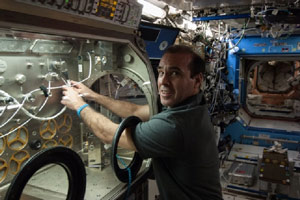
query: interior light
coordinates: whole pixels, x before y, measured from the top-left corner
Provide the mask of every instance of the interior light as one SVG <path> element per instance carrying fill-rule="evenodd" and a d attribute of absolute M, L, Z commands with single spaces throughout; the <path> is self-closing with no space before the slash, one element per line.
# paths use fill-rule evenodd
<path fill-rule="evenodd" d="M 154 18 L 154 17 L 159 18 L 164 18 L 166 16 L 166 12 L 161 8 L 144 0 L 138 0 L 139 3 L 143 5 L 143 7 L 142 14 L 146 16 Z"/>

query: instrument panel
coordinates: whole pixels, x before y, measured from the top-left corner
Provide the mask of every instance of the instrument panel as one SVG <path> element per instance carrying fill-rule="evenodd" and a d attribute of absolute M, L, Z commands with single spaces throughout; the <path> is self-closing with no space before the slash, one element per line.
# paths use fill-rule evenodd
<path fill-rule="evenodd" d="M 106 22 L 123 26 L 135 29 L 139 26 L 139 23 L 141 19 L 142 11 L 142 5 L 133 0 L 16 0 L 19 2 L 41 7 L 78 16 Z"/>

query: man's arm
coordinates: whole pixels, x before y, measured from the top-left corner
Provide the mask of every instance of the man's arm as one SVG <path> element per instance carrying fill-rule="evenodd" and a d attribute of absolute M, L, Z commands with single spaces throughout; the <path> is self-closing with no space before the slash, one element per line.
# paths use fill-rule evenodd
<path fill-rule="evenodd" d="M 101 141 L 107 144 L 111 144 L 115 133 L 118 127 L 118 124 L 114 123 L 100 113 L 97 112 L 90 107 L 87 107 L 81 111 L 81 118 L 94 134 L 101 139 Z M 118 146 L 129 150 L 133 150 L 136 151 L 136 148 L 132 140 L 131 135 L 131 131 L 128 127 L 128 129 L 125 129 L 120 138 Z"/>
<path fill-rule="evenodd" d="M 80 111 L 80 116 L 85 123 L 94 134 L 101 139 L 104 143 L 111 144 L 114 135 L 118 127 L 118 125 L 100 113 L 97 112 L 89 106 Z M 69 108 L 73 110 L 77 110 L 83 105 L 87 103 L 80 97 L 78 92 L 74 88 L 70 87 L 63 87 L 63 97 L 61 103 L 65 105 Z M 123 133 L 119 141 L 119 146 L 126 149 L 131 150 L 137 150 L 132 140 L 131 136 L 130 127 L 123 132 Z"/>
<path fill-rule="evenodd" d="M 123 118 L 133 115 L 139 117 L 142 121 L 146 121 L 149 120 L 149 116 L 150 114 L 148 105 L 139 105 L 129 102 L 117 100 L 111 98 L 97 93 L 93 91 L 86 86 L 81 83 L 75 82 L 76 81 L 71 81 L 72 86 L 74 87 L 77 92 L 83 95 L 85 99 L 91 100 L 103 106 L 117 115 Z"/>
<path fill-rule="evenodd" d="M 103 106 L 117 115 L 123 118 L 133 115 L 139 117 L 142 121 L 146 121 L 149 120 L 149 106 L 147 105 L 138 105 L 130 102 L 117 100 L 111 98 L 100 94 L 96 94 L 94 101 Z"/>

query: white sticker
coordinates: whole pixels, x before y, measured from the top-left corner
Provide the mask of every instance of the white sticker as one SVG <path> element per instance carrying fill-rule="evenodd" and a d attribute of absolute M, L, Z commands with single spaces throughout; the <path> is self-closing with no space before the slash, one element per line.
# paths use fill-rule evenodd
<path fill-rule="evenodd" d="M 78 72 L 81 73 L 83 72 L 83 68 L 82 64 L 79 64 L 78 67 Z"/>

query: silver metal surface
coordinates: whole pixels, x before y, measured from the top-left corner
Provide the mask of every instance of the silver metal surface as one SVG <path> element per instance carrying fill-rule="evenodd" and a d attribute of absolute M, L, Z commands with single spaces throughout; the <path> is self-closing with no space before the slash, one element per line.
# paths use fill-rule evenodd
<path fill-rule="evenodd" d="M 252 186 L 254 184 L 255 176 L 256 172 L 255 174 L 256 169 L 255 165 L 251 164 L 244 163 L 234 162 L 231 166 L 228 173 L 230 182 L 234 184 L 244 185 L 248 186 Z"/>
<path fill-rule="evenodd" d="M 62 97 L 62 86 L 68 84 L 68 79 L 80 81 L 95 90 L 111 97 L 142 104 L 149 104 L 151 114 L 155 114 L 157 110 L 156 100 L 157 92 L 154 75 L 149 61 L 145 56 L 145 51 L 134 43 L 136 37 L 124 28 L 124 32 L 111 32 L 111 28 L 120 30 L 124 27 L 108 25 L 108 30 L 92 25 L 94 22 L 87 19 L 83 20 L 93 27 L 93 31 L 84 33 L 89 27 L 82 28 L 82 21 L 69 27 L 69 28 L 50 23 L 51 29 L 45 23 L 41 23 L 41 27 L 33 26 L 34 20 L 23 19 L 21 14 L 13 22 L 0 18 L 0 75 L 1 79 L 0 86 L 0 132 L 3 136 L 0 140 L 0 199 L 4 198 L 6 190 L 14 176 L 29 158 L 42 149 L 58 145 L 67 146 L 79 154 L 86 165 L 87 177 L 86 199 L 96 199 L 107 198 L 126 191 L 125 184 L 118 181 L 115 177 L 110 166 L 110 148 L 105 148 L 104 144 L 83 124 L 74 111 L 64 110 L 60 102 Z M 53 166 L 36 175 L 30 184 L 24 198 L 43 199 L 43 195 L 35 196 L 43 193 L 46 199 L 63 199 L 66 192 L 66 177 L 57 174 L 63 174 Z M 117 123 L 122 119 L 106 111 L 99 105 L 89 102 L 91 106 Z M 25 10 L 12 9 L 17 2 L 7 2 L 0 7 L 8 16 L 11 11 L 24 13 Z M 48 10 L 42 8 L 33 10 L 34 19 L 43 21 L 40 16 L 47 17 Z M 123 156 L 130 161 L 130 155 L 123 152 Z M 67 14 L 60 13 L 61 17 L 68 18 Z M 48 181 L 45 187 L 40 187 L 44 181 Z M 144 167 L 141 174 L 149 169 Z M 28 114 L 22 109 L 26 109 Z"/>
<path fill-rule="evenodd" d="M 223 193 L 225 193 L 224 199 L 232 199 L 232 196 L 236 198 L 240 195 L 246 195 L 245 199 L 252 199 L 248 195 L 262 199 L 266 199 L 266 193 L 271 192 L 270 189 L 271 188 L 269 183 L 258 179 L 259 160 L 262 158 L 264 147 L 252 145 L 239 144 L 235 143 L 232 148 L 228 158 L 231 161 L 226 161 L 220 169 L 221 179 L 221 184 L 223 189 Z M 244 167 L 250 165 L 255 166 L 255 173 L 253 185 L 249 186 L 245 185 L 240 185 L 236 183 L 231 183 L 229 173 L 234 171 L 231 170 L 234 163 L 243 163 Z M 291 172 L 290 186 L 279 184 L 276 186 L 276 190 L 277 194 L 287 195 L 290 198 L 294 198 L 299 199 L 300 197 L 299 189 L 300 183 L 300 174 L 297 171 Z M 288 155 L 290 167 L 293 168 L 292 166 L 299 166 L 299 151 L 292 151 L 288 150 Z M 246 168 L 245 173 L 246 174 L 250 172 L 250 168 Z M 243 177 L 248 177 L 242 175 L 239 179 Z M 235 168 L 238 169 L 237 165 L 235 164 Z M 231 198 L 226 196 L 230 194 Z"/>

